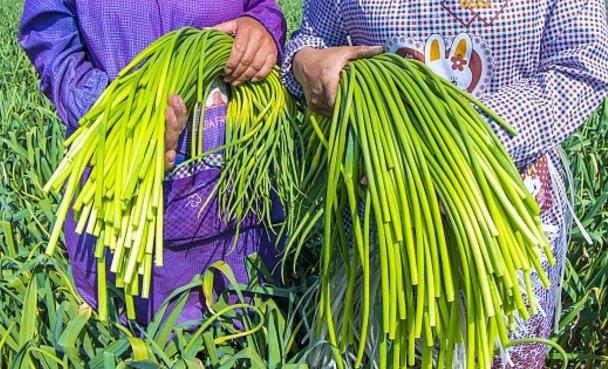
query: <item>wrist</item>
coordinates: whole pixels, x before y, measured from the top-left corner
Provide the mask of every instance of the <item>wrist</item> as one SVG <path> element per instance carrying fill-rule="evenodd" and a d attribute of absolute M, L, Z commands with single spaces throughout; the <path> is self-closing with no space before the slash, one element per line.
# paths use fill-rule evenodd
<path fill-rule="evenodd" d="M 292 67 L 294 76 L 297 82 L 302 85 L 305 81 L 305 70 L 308 59 L 309 60 L 311 53 L 314 53 L 317 49 L 310 47 L 305 47 L 300 50 L 293 56 L 292 63 Z"/>

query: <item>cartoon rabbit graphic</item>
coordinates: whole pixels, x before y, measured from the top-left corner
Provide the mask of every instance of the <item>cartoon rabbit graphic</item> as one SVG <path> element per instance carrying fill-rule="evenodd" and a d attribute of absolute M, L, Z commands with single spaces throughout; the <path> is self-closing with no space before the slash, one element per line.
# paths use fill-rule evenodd
<path fill-rule="evenodd" d="M 459 33 L 448 43 L 450 39 L 438 34 L 432 34 L 424 41 L 403 37 L 397 37 L 390 40 L 385 45 L 387 50 L 407 58 L 413 58 L 425 63 L 437 74 L 451 82 L 455 85 L 477 97 L 481 97 L 485 92 L 491 80 L 493 69 L 493 57 L 485 42 L 479 37 L 466 33 Z"/>
<path fill-rule="evenodd" d="M 445 42 L 442 36 L 435 34 L 430 36 L 425 43 L 425 63 L 438 75 L 448 80 L 461 89 L 472 92 L 479 81 L 481 74 L 481 69 L 476 69 L 477 65 L 473 63 L 473 42 L 468 34 L 462 33 L 455 37 L 450 50 L 446 50 Z"/>

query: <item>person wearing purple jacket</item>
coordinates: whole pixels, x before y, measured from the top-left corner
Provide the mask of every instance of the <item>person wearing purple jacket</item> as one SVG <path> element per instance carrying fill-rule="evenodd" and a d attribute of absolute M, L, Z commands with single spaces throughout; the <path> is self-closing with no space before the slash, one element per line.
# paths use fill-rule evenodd
<path fill-rule="evenodd" d="M 225 71 L 224 80 L 217 82 L 206 105 L 204 150 L 222 145 L 227 101 L 226 83 L 236 85 L 249 81 L 255 82 L 265 78 L 277 62 L 286 34 L 286 23 L 278 5 L 272 0 L 138 0 L 26 0 L 19 32 L 20 43 L 40 75 L 40 88 L 55 104 L 58 115 L 66 125 L 68 137 L 78 128 L 78 121 L 91 107 L 107 86 L 134 57 L 162 35 L 185 26 L 201 28 L 215 27 L 236 37 Z M 233 250 L 234 225 L 226 225 L 219 218 L 213 203 L 199 217 L 197 213 L 216 181 L 221 163 L 221 155 L 171 172 L 175 165 L 187 159 L 190 135 L 186 127 L 188 113 L 180 96 L 171 95 L 166 112 L 166 145 L 165 162 L 167 177 L 164 186 L 165 213 L 164 217 L 165 267 L 153 269 L 151 296 L 148 300 L 135 298 L 137 321 L 146 325 L 172 292 L 185 285 L 216 261 L 222 260 L 232 267 L 239 282 L 246 283 L 248 279 L 244 264 L 247 255 L 258 253 L 270 268 L 274 266 L 278 252 L 271 235 L 253 219 L 243 226 L 236 246 Z M 70 213 L 64 227 L 64 237 L 77 289 L 88 304 L 97 309 L 97 271 L 93 253 L 95 240 L 91 235 L 78 236 L 75 232 L 75 219 Z M 201 290 L 192 291 L 177 323 L 202 319 L 205 305 Z M 282 213 L 277 206 L 277 218 Z M 111 272 L 105 271 L 112 281 Z"/>

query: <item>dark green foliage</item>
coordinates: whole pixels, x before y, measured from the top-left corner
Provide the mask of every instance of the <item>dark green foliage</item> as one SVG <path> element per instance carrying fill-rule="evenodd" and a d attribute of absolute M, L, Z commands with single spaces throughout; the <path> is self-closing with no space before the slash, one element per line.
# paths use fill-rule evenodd
<path fill-rule="evenodd" d="M 43 196 L 42 188 L 61 158 L 64 129 L 56 117 L 52 105 L 39 93 L 37 75 L 18 44 L 16 29 L 21 12 L 22 1 L 0 0 L 0 33 L 3 42 L 0 48 L 0 368 L 152 368 L 172 366 L 179 368 L 261 367 L 298 368 L 303 355 L 292 350 L 287 357 L 282 356 L 295 334 L 301 319 L 288 320 L 296 315 L 295 295 L 288 291 L 268 290 L 270 294 L 283 295 L 263 304 L 261 298 L 251 303 L 263 312 L 262 329 L 247 337 L 214 344 L 214 339 L 224 336 L 227 325 L 216 321 L 194 341 L 192 346 L 201 351 L 193 355 L 183 355 L 192 335 L 180 327 L 174 329 L 174 338 L 167 344 L 157 342 L 162 329 L 154 324 L 140 339 L 131 337 L 130 330 L 117 323 L 102 325 L 74 291 L 68 262 L 61 251 L 51 259 L 42 256 L 59 198 Z M 608 368 L 608 207 L 608 108 L 603 108 L 565 146 L 571 161 L 576 187 L 577 212 L 596 243 L 592 246 L 585 245 L 576 228 L 571 248 L 566 282 L 563 295 L 562 336 L 554 338 L 572 355 L 571 368 Z M 281 0 L 292 31 L 298 25 L 301 15 L 302 0 Z M 199 280 L 189 287 L 201 288 L 203 281 Z M 251 320 L 255 326 L 260 320 L 252 313 Z M 230 353 L 235 364 L 224 363 Z M 557 368 L 562 363 L 556 360 L 549 366 Z M 137 327 L 129 327 L 135 332 L 140 332 Z"/>

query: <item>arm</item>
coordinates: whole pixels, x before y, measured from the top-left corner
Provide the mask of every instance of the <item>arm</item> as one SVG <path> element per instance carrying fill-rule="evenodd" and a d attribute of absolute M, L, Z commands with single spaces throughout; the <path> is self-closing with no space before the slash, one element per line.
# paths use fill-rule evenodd
<path fill-rule="evenodd" d="M 560 144 L 587 119 L 608 94 L 608 30 L 605 6 L 603 0 L 556 0 L 548 18 L 542 43 L 540 67 L 536 74 L 516 84 L 510 85 L 484 98 L 483 102 L 490 108 L 519 130 L 520 134 L 513 138 L 492 123 L 501 140 L 518 167 L 524 167 Z"/>
<path fill-rule="evenodd" d="M 328 116 L 332 115 L 340 79 L 340 73 L 348 62 L 355 59 L 364 58 L 383 52 L 383 47 L 355 46 L 339 46 L 347 44 L 347 35 L 340 18 L 340 0 L 306 0 L 302 24 L 287 46 L 282 64 L 283 82 L 296 97 L 305 97 L 309 107 L 314 112 Z"/>
<path fill-rule="evenodd" d="M 276 64 L 286 35 L 286 23 L 280 9 L 274 0 L 248 0 L 245 5 L 245 11 L 242 16 L 216 26 L 219 30 L 235 36 L 234 42 L 230 57 L 225 67 L 224 81 L 237 86 L 248 81 L 257 82 L 264 79 L 269 75 Z"/>
<path fill-rule="evenodd" d="M 293 62 L 295 56 L 301 49 L 308 48 L 323 49 L 347 44 L 347 36 L 342 24 L 339 10 L 340 8 L 339 0 L 305 0 L 304 6 L 302 23 L 299 29 L 293 33 L 291 40 L 286 45 L 283 57 L 282 66 L 283 82 L 294 95 L 298 97 L 304 97 L 304 90 L 294 75 Z"/>
<path fill-rule="evenodd" d="M 90 61 L 77 26 L 73 0 L 26 0 L 22 19 L 19 29 L 19 37 L 22 46 L 39 73 L 41 81 L 41 89 L 53 102 L 61 119 L 68 125 L 68 132 L 73 132 L 78 126 L 78 121 L 91 107 L 110 82 L 106 73 L 94 67 Z M 167 125 L 165 163 L 166 169 L 172 169 L 176 155 L 175 149 L 177 138 L 186 125 L 186 110 L 181 99 L 173 96 L 169 98 L 166 114 Z"/>
<path fill-rule="evenodd" d="M 271 35 L 276 45 L 277 50 L 281 53 L 286 39 L 287 28 L 285 19 L 281 10 L 274 0 L 248 0 L 245 8 L 245 12 L 243 15 L 253 18 L 263 25 Z"/>
<path fill-rule="evenodd" d="M 19 35 L 20 43 L 40 75 L 40 88 L 53 102 L 61 119 L 67 124 L 69 131 L 76 129 L 78 121 L 90 108 L 101 94 L 109 82 L 108 76 L 102 71 L 94 67 L 90 61 L 77 26 L 74 5 L 71 0 L 25 0 L 24 11 L 19 28 Z"/>

